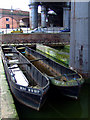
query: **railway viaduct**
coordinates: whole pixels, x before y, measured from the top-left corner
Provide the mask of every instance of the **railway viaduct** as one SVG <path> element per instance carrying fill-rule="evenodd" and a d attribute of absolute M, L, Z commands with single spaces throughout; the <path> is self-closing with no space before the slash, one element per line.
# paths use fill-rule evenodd
<path fill-rule="evenodd" d="M 20 25 L 27 26 L 25 27 L 29 26 L 29 12 L 25 11 L 17 10 L 13 10 L 13 11 L 9 9 L 0 9 L 0 28 L 6 29 L 7 28 L 18 28 Z M 8 25 L 10 26 L 7 26 Z"/>

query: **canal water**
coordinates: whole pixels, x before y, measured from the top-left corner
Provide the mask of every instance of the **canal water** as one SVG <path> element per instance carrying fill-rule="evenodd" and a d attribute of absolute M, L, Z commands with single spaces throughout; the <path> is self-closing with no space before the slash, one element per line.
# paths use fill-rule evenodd
<path fill-rule="evenodd" d="M 73 99 L 62 96 L 60 94 L 52 93 L 52 92 L 48 94 L 48 97 L 44 105 L 41 109 L 40 111 L 36 111 L 27 107 L 26 107 L 18 102 L 18 101 L 15 100 L 15 103 L 16 107 L 20 120 L 25 120 L 33 118 L 36 119 L 34 118 L 41 119 L 48 119 L 52 118 L 53 119 L 68 118 L 78 119 L 81 118 L 87 118 L 84 120 L 88 119 L 89 113 L 89 105 L 88 101 L 89 103 L 88 93 L 89 95 L 88 90 L 89 86 L 88 84 L 84 84 L 84 85 L 81 90 L 80 95 L 78 100 L 73 100 Z"/>
<path fill-rule="evenodd" d="M 76 100 L 63 96 L 55 91 L 52 92 L 51 90 L 49 91 L 47 99 L 44 105 L 40 110 L 41 111 L 36 111 L 21 104 L 15 99 L 14 98 L 16 107 L 20 120 L 23 120 L 40 119 L 38 120 L 43 119 L 58 119 L 65 118 L 70 120 L 70 118 L 75 119 L 80 119 L 82 118 L 86 120 L 87 118 L 88 120 L 89 114 L 89 88 L 90 84 L 85 83 L 82 87 L 80 93 L 78 100 Z"/>

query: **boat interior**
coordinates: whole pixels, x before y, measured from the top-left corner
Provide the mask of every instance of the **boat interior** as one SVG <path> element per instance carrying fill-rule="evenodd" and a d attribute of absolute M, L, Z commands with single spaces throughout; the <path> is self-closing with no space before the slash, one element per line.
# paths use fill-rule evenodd
<path fill-rule="evenodd" d="M 75 80 L 81 77 L 75 72 L 67 68 L 62 66 L 59 64 L 55 62 L 52 61 L 54 60 L 49 59 L 43 55 L 42 55 L 38 52 L 37 52 L 34 50 L 28 47 L 26 47 L 26 49 L 24 53 L 23 54 L 24 56 L 28 58 L 29 62 L 30 60 L 34 66 L 41 71 L 44 75 L 48 76 L 52 79 L 53 78 L 57 80 L 66 82 L 70 80 Z M 19 49 L 19 46 L 18 47 Z"/>
<path fill-rule="evenodd" d="M 45 87 L 43 86 L 47 85 L 47 80 L 41 76 L 43 75 L 36 70 L 38 69 L 34 69 L 36 68 L 26 60 L 25 57 L 24 57 L 18 52 L 14 49 L 12 48 L 14 47 L 5 46 L 3 47 L 2 47 L 5 58 L 7 62 L 7 64 L 11 74 L 12 74 L 13 78 L 13 82 L 14 81 L 18 84 L 24 86 L 37 87 L 35 88 Z M 34 74 L 35 71 L 37 75 Z M 36 79 L 37 76 L 39 78 L 37 79 Z M 41 78 L 43 80 L 41 81 Z M 32 70 L 32 75 L 31 73 Z M 39 81 L 38 79 L 40 79 Z"/>

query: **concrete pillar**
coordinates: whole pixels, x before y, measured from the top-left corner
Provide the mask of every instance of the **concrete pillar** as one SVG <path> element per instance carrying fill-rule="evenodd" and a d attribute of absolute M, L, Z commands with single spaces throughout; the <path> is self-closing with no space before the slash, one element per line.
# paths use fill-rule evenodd
<path fill-rule="evenodd" d="M 72 2 L 71 5 L 71 33 L 70 48 L 70 67 L 72 67 L 72 68 L 77 70 L 79 72 L 86 77 L 90 77 L 90 11 L 89 13 L 90 9 L 90 2 Z"/>
<path fill-rule="evenodd" d="M 30 28 L 33 29 L 38 27 L 38 3 L 30 0 L 29 8 L 30 8 L 29 16 L 30 24 Z"/>
<path fill-rule="evenodd" d="M 42 28 L 46 27 L 46 8 L 43 6 L 41 6 L 41 27 L 44 27 Z"/>
<path fill-rule="evenodd" d="M 71 10 L 71 9 L 67 7 L 64 7 L 63 10 L 63 27 L 68 28 L 70 28 L 70 18 L 71 14 L 70 16 Z"/>

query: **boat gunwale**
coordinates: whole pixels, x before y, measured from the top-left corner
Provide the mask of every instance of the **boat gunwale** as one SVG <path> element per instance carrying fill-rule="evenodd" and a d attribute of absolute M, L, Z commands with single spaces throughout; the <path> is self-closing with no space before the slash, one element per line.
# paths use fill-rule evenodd
<path fill-rule="evenodd" d="M 35 67 L 35 69 L 40 72 L 40 74 L 46 78 L 48 82 L 48 84 L 47 85 L 41 88 L 44 88 L 42 89 L 46 88 L 46 86 L 48 86 L 50 82 L 49 83 L 49 79 L 45 76 L 44 76 L 42 72 L 36 68 L 32 63 L 33 62 L 31 62 L 23 55 L 18 51 L 19 54 L 25 58 L 28 63 Z M 15 50 L 17 51 L 16 47 Z"/>
<path fill-rule="evenodd" d="M 57 63 L 55 64 L 57 64 L 66 69 L 72 72 L 72 76 L 74 72 L 76 74 L 80 77 L 78 78 L 76 78 L 80 81 L 84 81 L 83 77 L 75 70 L 72 70 L 69 66 L 69 68 L 63 65 L 62 65 L 55 61 L 51 59 L 50 60 L 52 61 Z M 32 49 L 27 46 L 26 47 L 26 48 L 31 50 L 32 51 L 36 52 L 36 51 Z M 44 55 L 42 53 L 42 57 L 43 55 L 46 59 L 50 59 L 48 58 Z M 38 51 L 37 53 L 40 55 L 41 55 Z M 29 52 L 29 54 L 30 54 L 30 53 Z M 61 75 L 62 75 L 62 74 L 61 73 Z M 67 73 L 67 75 L 68 75 L 68 74 Z"/>
<path fill-rule="evenodd" d="M 46 90 L 49 85 L 49 79 L 45 76 L 44 76 L 47 80 L 47 84 L 46 85 L 42 87 L 40 86 L 39 90 L 41 90 L 39 91 L 43 91 L 45 88 Z M 2 54 L 3 52 L 4 59 L 8 66 L 9 63 L 7 61 L 5 55 L 6 51 L 5 54 L 2 48 Z M 15 53 L 19 55 L 19 53 L 22 57 L 22 54 L 21 53 L 17 51 L 18 52 L 9 52 L 10 53 Z M 30 88 L 37 89 L 38 91 L 38 88 L 34 88 L 34 86 L 32 87 L 28 86 L 25 88 Z M 14 81 L 12 82 L 19 86 L 26 87 L 21 85 L 16 84 Z M 28 61 L 29 62 L 24 64 L 30 64 L 34 65 Z M 12 47 L 12 48 L 14 47 L 10 46 L 8 47 Z M 14 63 L 11 63 L 9 64 L 13 64 Z M 40 71 L 39 72 L 43 75 Z M 19 64 L 17 63 L 16 63 L 15 64 Z M 36 69 L 38 70 L 37 67 Z M 38 82 L 37 84 L 39 84 Z M 5 46 L 4 45 L 4 47 L 5 47 Z M 16 49 L 15 48 L 15 50 L 16 50 Z M 23 57 L 24 57 L 24 56 L 23 55 Z M 22 64 L 23 66 L 23 63 Z M 8 67 L 8 69 L 9 69 L 9 68 Z M 7 52 L 7 53 L 8 53 L 8 52 Z"/>

